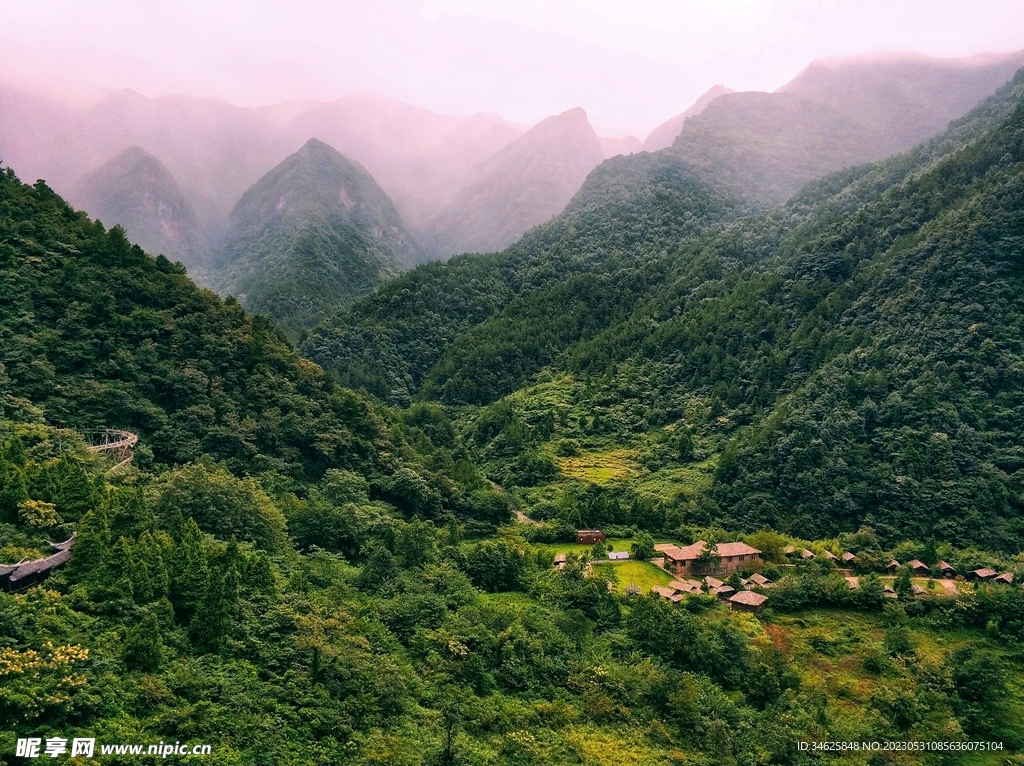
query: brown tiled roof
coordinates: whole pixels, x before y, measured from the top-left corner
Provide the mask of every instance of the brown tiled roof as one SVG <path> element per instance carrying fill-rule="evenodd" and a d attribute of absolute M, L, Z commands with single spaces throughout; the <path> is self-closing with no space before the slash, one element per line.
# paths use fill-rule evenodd
<path fill-rule="evenodd" d="M 936 564 L 938 568 L 943 571 L 954 571 L 955 573 L 955 568 L 946 561 L 940 561 Z"/>
<path fill-rule="evenodd" d="M 750 578 L 751 581 L 759 585 L 766 585 L 772 582 L 770 579 L 759 573 L 754 573 Z"/>
<path fill-rule="evenodd" d="M 724 582 L 713 577 L 709 576 L 704 579 L 709 589 L 712 589 L 720 587 L 724 584 Z"/>
<path fill-rule="evenodd" d="M 18 565 L 15 571 L 10 574 L 9 580 L 12 585 L 33 574 L 45 572 L 62 565 L 69 560 L 71 554 L 70 550 L 61 550 L 53 555 Z"/>
<path fill-rule="evenodd" d="M 685 547 L 672 546 L 662 550 L 666 558 L 673 561 L 693 561 L 699 558 L 706 544 L 703 540 Z"/>
<path fill-rule="evenodd" d="M 68 549 L 72 547 L 76 539 L 77 531 L 67 540 L 60 543 L 50 543 L 50 546 L 55 550 L 59 551 Z"/>
<path fill-rule="evenodd" d="M 716 545 L 716 554 L 722 557 L 732 557 L 742 555 L 759 555 L 761 551 L 743 542 L 728 542 L 724 543 L 720 543 Z"/>
<path fill-rule="evenodd" d="M 913 559 L 906 564 L 915 570 L 921 568 L 929 569 L 929 567 L 923 562 L 917 559 Z"/>
<path fill-rule="evenodd" d="M 978 578 L 983 579 L 988 579 L 993 577 L 998 573 L 992 569 L 987 567 L 983 567 L 972 571 L 971 574 Z"/>
<path fill-rule="evenodd" d="M 843 561 L 848 563 L 854 561 L 856 561 L 858 557 L 854 554 L 850 552 L 843 552 L 841 557 Z"/>
<path fill-rule="evenodd" d="M 680 591 L 688 593 L 699 592 L 701 589 L 700 584 L 689 580 L 684 581 L 678 580 L 674 580 L 670 582 L 668 587 Z"/>
<path fill-rule="evenodd" d="M 815 558 L 815 554 L 808 549 L 803 549 L 800 553 L 801 558 L 808 559 Z"/>
<path fill-rule="evenodd" d="M 756 593 L 752 591 L 740 591 L 731 597 L 728 601 L 751 606 L 761 606 L 767 601 L 767 597 L 761 594 Z"/>
<path fill-rule="evenodd" d="M 1002 582 L 1007 584 L 1011 584 L 1015 576 L 1011 573 L 1007 572 L 1006 573 L 1002 573 L 993 578 L 995 581 Z"/>
<path fill-rule="evenodd" d="M 695 561 L 701 556 L 708 544 L 706 541 L 700 540 L 686 547 L 668 546 L 656 549 L 665 554 L 666 558 L 676 561 Z M 757 555 L 762 552 L 742 542 L 728 542 L 726 543 L 718 543 L 715 547 L 715 555 L 724 558 L 745 555 Z"/>
<path fill-rule="evenodd" d="M 836 560 L 837 558 L 832 552 L 826 549 L 823 554 L 827 559 L 832 560 Z"/>
<path fill-rule="evenodd" d="M 712 590 L 719 598 L 724 599 L 730 596 L 736 592 L 736 589 L 731 586 L 727 584 L 724 584 Z"/>
<path fill-rule="evenodd" d="M 893 559 L 887 564 L 887 568 L 894 567 L 899 567 L 901 563 L 897 560 Z"/>

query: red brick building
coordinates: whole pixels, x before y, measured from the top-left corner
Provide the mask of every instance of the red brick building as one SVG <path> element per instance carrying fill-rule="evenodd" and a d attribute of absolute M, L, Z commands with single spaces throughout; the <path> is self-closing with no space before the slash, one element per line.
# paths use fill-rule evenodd
<path fill-rule="evenodd" d="M 665 568 L 679 575 L 689 575 L 733 572 L 749 567 L 753 564 L 762 562 L 760 551 L 742 542 L 719 543 L 714 547 L 713 556 L 709 559 L 703 555 L 709 543 L 703 541 L 698 541 L 690 546 L 682 547 L 671 545 L 659 545 L 654 547 L 665 557 Z"/>

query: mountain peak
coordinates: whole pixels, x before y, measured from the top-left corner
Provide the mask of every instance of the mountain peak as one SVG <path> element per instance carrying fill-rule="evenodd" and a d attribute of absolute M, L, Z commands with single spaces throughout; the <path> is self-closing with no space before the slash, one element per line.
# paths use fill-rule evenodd
<path fill-rule="evenodd" d="M 602 144 L 582 108 L 576 107 L 555 115 L 549 116 L 472 169 L 467 180 L 453 197 L 445 210 L 427 225 L 432 231 L 435 249 L 447 255 L 459 252 L 483 252 L 500 250 L 518 239 L 526 231 L 560 212 L 579 188 L 592 169 L 605 159 Z"/>
<path fill-rule="evenodd" d="M 663 123 L 654 129 L 644 141 L 642 147 L 644 151 L 655 151 L 670 147 L 681 131 L 686 120 L 691 117 L 699 114 L 712 102 L 721 96 L 736 92 L 720 84 L 716 84 L 697 99 L 688 109 Z"/>
<path fill-rule="evenodd" d="M 180 260 L 191 268 L 202 267 L 208 255 L 208 238 L 194 212 L 185 199 L 174 177 L 160 159 L 138 146 L 133 145 L 126 148 L 83 177 L 71 194 L 74 203 L 109 226 L 120 224 L 143 249 L 154 254 L 162 253 L 174 260 Z"/>
<path fill-rule="evenodd" d="M 310 138 L 298 151 L 285 159 L 245 192 L 230 214 L 231 227 L 215 281 L 221 292 L 235 294 L 247 308 L 269 315 L 293 333 L 322 320 L 328 312 L 343 308 L 387 278 L 416 263 L 417 250 L 390 198 L 364 167 L 317 138 Z"/>

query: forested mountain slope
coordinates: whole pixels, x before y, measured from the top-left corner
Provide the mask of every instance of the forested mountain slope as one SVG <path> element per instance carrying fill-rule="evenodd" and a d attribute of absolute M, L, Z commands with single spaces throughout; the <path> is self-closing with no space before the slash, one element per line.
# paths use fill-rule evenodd
<path fill-rule="evenodd" d="M 455 340 L 477 325 L 488 349 L 507 348 L 508 370 L 482 369 L 481 389 L 472 399 L 488 401 L 515 388 L 567 345 L 603 329 L 615 315 L 629 310 L 651 281 L 659 279 L 662 261 L 683 242 L 697 239 L 746 211 L 745 204 L 697 178 L 686 164 L 670 154 L 642 154 L 611 158 L 595 169 L 562 214 L 545 226 L 537 227 L 502 254 L 459 256 L 444 264 L 425 265 L 390 282 L 351 309 L 314 329 L 301 344 L 302 352 L 339 375 L 347 384 L 364 388 L 389 402 L 406 402 L 419 391 Z M 445 385 L 439 372 L 431 386 Z"/>
<path fill-rule="evenodd" d="M 669 154 L 647 155 L 650 175 L 636 174 L 637 158 L 602 164 L 558 222 L 535 231 L 489 265 L 500 277 L 487 284 L 465 263 L 409 275 L 356 307 L 344 324 L 320 328 L 306 341 L 309 354 L 337 343 L 336 369 L 386 394 L 413 392 L 453 404 L 486 404 L 524 385 L 541 368 L 603 380 L 599 388 L 574 389 L 571 409 L 600 417 L 607 440 L 653 430 L 688 431 L 702 448 L 671 460 L 710 460 L 713 481 L 680 506 L 704 523 L 719 518 L 746 529 L 763 524 L 830 534 L 872 518 L 879 527 L 920 536 L 940 528 L 950 539 L 1014 546 L 1020 539 L 1021 467 L 1014 435 L 1021 431 L 1020 318 L 1020 157 L 1022 74 L 931 142 L 890 161 L 826 177 L 771 214 L 737 219 L 742 203 L 705 206 L 703 219 L 695 214 L 694 200 L 720 199 L 693 180 L 692 169 Z M 548 481 L 525 456 L 519 480 L 509 460 L 507 427 L 516 432 L 514 454 L 551 460 L 561 439 L 583 436 L 582 425 L 556 417 L 549 400 L 525 418 L 482 414 L 484 455 L 493 455 L 505 483 Z M 669 166 L 700 190 L 673 212 L 664 182 Z M 390 369 L 407 372 L 405 381 L 368 368 L 359 339 L 386 347 Z M 406 314 L 392 309 L 415 304 L 429 310 Z M 434 296 L 463 295 L 456 305 Z M 684 223 L 706 222 L 687 233 Z"/>
<path fill-rule="evenodd" d="M 778 212 L 743 220 L 743 205 L 698 181 L 681 161 L 610 164 L 566 217 L 479 271 L 471 259 L 418 269 L 361 305 L 378 325 L 353 328 L 409 333 L 379 296 L 410 318 L 425 306 L 420 344 L 509 306 L 494 321 L 540 328 L 555 307 L 518 299 L 526 282 L 554 291 L 610 263 L 624 302 L 586 314 L 581 293 L 573 322 L 553 325 L 550 344 L 570 347 L 514 394 L 483 408 L 419 403 L 400 413 L 373 405 L 295 354 L 270 322 L 193 285 L 182 270 L 73 210 L 42 183 L 25 186 L 9 171 L 0 172 L 0 564 L 44 556 L 52 541 L 75 539 L 67 567 L 15 594 L 0 588 L 0 753 L 14 753 L 18 738 L 96 738 L 97 753 L 113 743 L 203 743 L 215 764 L 272 766 L 474 764 L 804 764 L 806 741 L 992 743 L 993 764 L 1021 754 L 1024 590 L 997 583 L 916 597 L 906 568 L 887 599 L 876 571 L 890 555 L 950 558 L 962 572 L 984 563 L 1022 574 L 1022 559 L 923 539 L 880 548 L 890 526 L 812 543 L 765 531 L 747 536 L 768 558 L 729 578 L 737 587 L 756 567 L 776 581 L 758 615 L 732 611 L 713 594 L 692 594 L 677 604 L 630 587 L 637 574 L 665 583 L 670 575 L 643 560 L 586 564 L 606 549 L 528 543 L 582 521 L 622 525 L 634 553 L 655 544 L 640 528 L 680 542 L 695 534 L 722 541 L 737 533 L 693 523 L 755 524 L 778 488 L 757 487 L 764 461 L 794 457 L 807 498 L 793 524 L 819 525 L 820 476 L 845 489 L 831 434 L 864 433 L 926 446 L 894 483 L 926 512 L 930 492 L 971 492 L 978 509 L 964 538 L 997 531 L 999 548 L 1016 545 L 1010 516 L 988 506 L 1017 455 L 1003 437 L 1018 426 L 1014 291 L 1019 283 L 1022 110 L 1006 93 L 942 138 L 896 161 L 824 179 Z M 73 431 L 86 426 L 126 426 L 142 436 L 133 464 L 111 472 Z M 786 543 L 857 550 L 867 567 L 855 591 L 825 557 L 782 567 Z M 962 429 L 943 431 L 954 446 L 947 463 L 940 432 L 953 408 L 995 446 L 975 467 Z M 473 359 L 492 388 L 506 369 L 480 336 L 451 359 Z M 865 412 L 819 417 L 820 391 L 834 391 Z M 818 761 L 869 766 L 876 752 L 825 752 Z M 534 516 L 562 523 L 509 525 L 512 497 Z M 853 471 L 875 459 L 860 445 L 841 454 Z M 452 293 L 402 293 L 408 286 L 456 285 L 453 274 L 466 282 Z M 947 387 L 898 377 L 918 363 Z M 949 369 L 912 357 L 924 337 Z M 900 386 L 872 415 L 862 394 Z M 496 492 L 475 467 L 479 456 L 510 491 Z M 467 378 L 443 395 L 490 395 Z M 717 471 L 712 488 L 687 486 L 685 478 Z M 788 395 L 796 420 L 774 404 L 772 386 Z M 866 346 L 877 341 L 897 349 L 896 361 Z M 748 505 L 721 494 L 752 487 Z M 907 753 L 906 763 L 931 763 L 929 753 Z"/>
<path fill-rule="evenodd" d="M 1024 74 L 944 135 L 903 157 L 822 180 L 779 211 L 733 224 L 678 257 L 669 275 L 626 320 L 572 349 L 547 375 L 563 370 L 595 382 L 552 393 L 550 383 L 528 390 L 480 415 L 485 452 L 499 465 L 508 466 L 508 434 L 515 432 L 523 468 L 558 455 L 560 439 L 589 439 L 604 452 L 616 445 L 651 465 L 652 475 L 691 477 L 680 484 L 666 478 L 657 491 L 679 494 L 668 504 L 692 522 L 755 528 L 762 525 L 829 535 L 867 523 L 892 538 L 929 535 L 1016 551 L 1024 542 L 1021 519 L 1024 472 L 1019 443 L 1024 416 L 1020 353 L 1024 342 L 1021 202 L 1024 194 Z M 472 369 L 476 380 L 506 362 L 477 360 Z M 561 407 L 588 414 L 586 425 L 556 415 Z M 533 467 L 520 477 L 528 485 L 538 482 Z M 693 470 L 710 473 L 695 487 Z M 462 379 L 469 370 L 452 372 L 448 380 Z"/>
<path fill-rule="evenodd" d="M 489 524 L 501 520 L 508 509 L 470 465 L 437 456 L 429 467 L 382 412 L 294 352 L 280 331 L 263 317 L 248 315 L 237 302 L 196 287 L 179 267 L 163 257 L 150 258 L 117 227 L 107 230 L 70 207 L 41 182 L 27 187 L 9 169 L 0 174 L 0 416 L 17 421 L 64 426 L 71 429 L 124 428 L 142 437 L 134 464 L 146 470 L 163 469 L 202 459 L 218 461 L 237 475 L 270 475 L 272 485 L 301 492 L 329 471 L 342 469 L 359 474 L 367 490 L 403 509 L 436 518 L 485 518 Z M 404 427 L 417 433 L 414 413 Z"/>
<path fill-rule="evenodd" d="M 315 323 L 416 263 L 419 251 L 389 197 L 363 167 L 317 139 L 310 139 L 299 151 L 282 162 L 243 195 L 232 211 L 230 231 L 217 260 L 213 283 L 221 293 L 234 295 L 250 310 L 268 315 L 288 332 L 296 333 Z"/>
<path fill-rule="evenodd" d="M 139 147 L 129 147 L 87 175 L 76 185 L 70 197 L 71 202 L 108 226 L 120 225 L 131 239 L 147 252 L 166 255 L 170 260 L 182 262 L 193 275 L 205 273 L 209 266 L 212 242 L 168 169 L 155 157 Z"/>
<path fill-rule="evenodd" d="M 717 84 L 704 93 L 687 109 L 656 127 L 645 139 L 642 145 L 644 151 L 656 151 L 670 147 L 681 131 L 687 119 L 700 113 L 713 101 L 720 96 L 736 92 L 720 84 Z"/>
<path fill-rule="evenodd" d="M 685 123 L 671 149 L 697 168 L 765 209 L 783 203 L 809 181 L 848 166 L 875 161 L 907 150 L 945 128 L 949 121 L 961 116 L 1013 76 L 1024 61 L 1022 53 L 972 59 L 933 59 L 921 56 L 898 56 L 817 62 L 775 93 L 744 92 L 722 95 Z"/>
<path fill-rule="evenodd" d="M 326 322 L 303 343 L 304 352 L 348 381 L 392 402 L 408 401 L 426 382 L 431 394 L 452 402 L 485 402 L 511 391 L 565 349 L 609 325 L 613 311 L 627 311 L 649 291 L 680 246 L 735 217 L 748 214 L 765 204 L 756 189 L 708 165 L 715 152 L 686 160 L 675 149 L 611 159 L 597 167 L 561 216 L 537 228 L 501 255 L 474 265 L 455 259 L 449 268 L 433 268 L 404 276 L 353 309 Z M 750 96 L 738 105 L 768 104 L 771 112 L 797 105 L 791 116 L 831 113 L 828 105 L 777 94 L 732 94 L 714 100 L 704 114 L 737 95 Z M 768 146 L 769 166 L 786 165 L 785 173 L 775 174 L 760 163 L 766 183 L 774 183 L 805 162 L 799 142 Z M 729 140 L 742 138 L 749 149 L 762 139 L 708 132 L 735 171 L 744 170 L 743 147 L 729 149 Z M 459 391 L 462 364 L 480 379 L 475 393 Z M 504 349 L 490 357 L 501 360 L 500 371 L 478 356 L 482 348 Z M 475 325 L 481 341 L 455 339 Z M 756 108 L 748 115 L 757 123 L 767 112 Z M 834 115 L 839 129 L 850 123 Z M 827 143 L 832 140 L 816 132 L 820 124 L 811 132 Z M 771 252 L 769 243 L 758 252 Z"/>
<path fill-rule="evenodd" d="M 503 249 L 520 238 L 527 230 L 561 212 L 583 182 L 589 172 L 605 158 L 600 140 L 589 123 L 585 111 L 577 108 L 546 119 L 468 171 L 459 190 L 450 197 L 441 212 L 425 225 L 435 250 L 443 256 L 466 252 L 493 252 Z"/>

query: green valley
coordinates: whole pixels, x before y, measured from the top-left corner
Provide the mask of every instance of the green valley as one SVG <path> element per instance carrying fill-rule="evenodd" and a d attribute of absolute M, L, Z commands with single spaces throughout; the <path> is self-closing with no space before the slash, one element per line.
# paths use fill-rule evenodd
<path fill-rule="evenodd" d="M 670 149 L 611 158 L 595 168 L 564 211 L 501 252 L 412 267 L 417 250 L 389 198 L 362 167 L 315 139 L 252 187 L 235 208 L 225 280 L 242 301 L 197 287 L 180 264 L 149 255 L 126 234 L 73 209 L 43 181 L 28 186 L 9 167 L 0 171 L 0 720 L 0 765 L 30 740 L 205 743 L 224 766 L 608 765 L 1024 764 L 1024 215 L 1024 71 L 938 135 L 903 154 L 818 177 L 814 162 L 766 188 L 764 167 L 793 164 L 792 143 L 765 140 L 756 167 L 727 151 Z M 729 103 L 790 104 L 725 94 L 684 125 L 686 140 L 722 138 L 712 126 Z M 96 433 L 130 435 L 130 459 L 108 458 L 89 441 Z M 101 763 L 137 763 L 116 753 Z"/>

